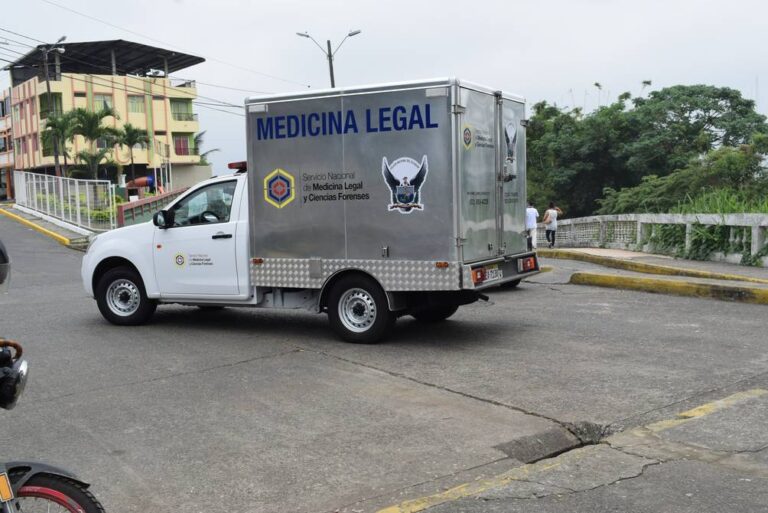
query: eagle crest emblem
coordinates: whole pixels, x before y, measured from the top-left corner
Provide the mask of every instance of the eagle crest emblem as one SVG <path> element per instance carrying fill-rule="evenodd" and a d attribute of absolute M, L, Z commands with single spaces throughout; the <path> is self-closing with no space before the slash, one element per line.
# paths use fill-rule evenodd
<path fill-rule="evenodd" d="M 421 189 L 426 179 L 428 172 L 428 158 L 424 154 L 421 163 L 408 157 L 402 157 L 389 163 L 385 156 L 382 161 L 382 175 L 391 192 L 391 198 L 388 211 L 396 210 L 403 214 L 408 214 L 415 210 L 423 210 L 424 206 L 421 202 Z"/>

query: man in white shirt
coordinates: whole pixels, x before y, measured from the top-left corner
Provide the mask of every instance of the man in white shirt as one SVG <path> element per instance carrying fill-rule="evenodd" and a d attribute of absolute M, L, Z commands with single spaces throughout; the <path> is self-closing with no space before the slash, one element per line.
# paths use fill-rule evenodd
<path fill-rule="evenodd" d="M 539 214 L 537 210 L 533 205 L 531 201 L 528 201 L 528 206 L 526 210 L 526 224 L 525 226 L 528 237 L 528 249 L 531 250 L 537 248 L 537 221 Z"/>

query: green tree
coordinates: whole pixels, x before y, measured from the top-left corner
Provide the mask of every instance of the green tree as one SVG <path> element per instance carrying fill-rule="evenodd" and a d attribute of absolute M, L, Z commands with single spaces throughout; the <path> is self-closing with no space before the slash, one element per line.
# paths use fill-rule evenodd
<path fill-rule="evenodd" d="M 95 111 L 79 108 L 72 111 L 73 121 L 72 134 L 83 136 L 89 145 L 89 150 L 82 151 L 77 154 L 77 158 L 81 164 L 78 169 L 85 168 L 89 170 L 93 179 L 98 179 L 98 170 L 99 164 L 111 150 L 109 148 L 113 147 L 119 136 L 119 130 L 102 124 L 104 119 L 110 117 L 118 118 L 117 112 L 108 106 L 99 111 Z M 96 149 L 96 143 L 99 139 L 106 141 L 106 149 Z M 96 162 L 95 168 L 92 163 Z"/>
<path fill-rule="evenodd" d="M 131 180 L 135 180 L 134 157 L 133 149 L 137 146 L 143 149 L 146 147 L 149 142 L 147 131 L 136 127 L 129 123 L 125 123 L 121 130 L 117 133 L 117 143 L 121 146 L 127 146 L 129 150 L 131 165 Z"/>
<path fill-rule="evenodd" d="M 764 203 L 768 190 L 768 176 L 763 164 L 768 149 L 765 135 L 758 134 L 750 144 L 741 145 L 737 147 L 725 146 L 712 150 L 703 158 L 693 158 L 687 167 L 662 177 L 651 175 L 645 176 L 639 185 L 618 190 L 607 188 L 604 199 L 600 200 L 599 214 L 645 213 L 646 212 L 668 212 L 676 209 L 685 203 L 697 204 L 710 203 L 713 198 L 741 198 L 745 204 Z M 708 198 L 707 202 L 698 201 L 704 197 Z"/>
<path fill-rule="evenodd" d="M 76 155 L 77 164 L 72 166 L 71 170 L 73 177 L 86 177 L 97 180 L 99 167 L 102 164 L 112 164 L 113 162 L 108 158 L 111 150 L 105 148 L 103 149 L 96 149 L 95 151 L 85 150 L 80 151 Z"/>
<path fill-rule="evenodd" d="M 66 175 L 68 166 L 68 152 L 67 143 L 72 140 L 74 124 L 73 121 L 73 110 L 59 115 L 49 115 L 45 121 L 45 126 L 41 134 L 41 140 L 43 147 L 53 148 L 54 136 L 59 144 L 59 153 L 63 156 L 64 162 L 63 174 Z"/>
<path fill-rule="evenodd" d="M 679 85 L 650 92 L 647 98 L 634 98 L 634 108 L 629 114 L 632 123 L 639 127 L 637 141 L 626 141 L 627 165 L 637 178 L 650 174 L 664 176 L 675 170 L 686 167 L 692 157 L 702 155 L 714 148 L 722 146 L 735 146 L 749 142 L 755 132 L 767 132 L 766 117 L 756 112 L 754 101 L 743 98 L 739 90 L 705 85 Z"/>
<path fill-rule="evenodd" d="M 194 148 L 198 150 L 199 154 L 199 165 L 210 165 L 207 159 L 208 155 L 212 153 L 220 151 L 220 149 L 216 148 L 203 152 L 201 150 L 202 146 L 204 143 L 204 138 L 206 131 L 198 132 L 194 137 Z"/>

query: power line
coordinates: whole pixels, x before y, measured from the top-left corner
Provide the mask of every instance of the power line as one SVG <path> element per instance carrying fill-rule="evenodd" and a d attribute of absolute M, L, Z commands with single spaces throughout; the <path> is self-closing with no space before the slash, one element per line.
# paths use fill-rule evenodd
<path fill-rule="evenodd" d="M 49 0 L 40 0 L 48 4 L 73 13 L 109 26 L 144 38 L 151 41 L 165 45 L 174 47 L 180 50 L 189 53 L 193 53 L 174 44 L 160 40 L 151 37 L 125 28 L 100 19 L 78 11 Z M 249 68 L 211 57 L 206 57 L 206 59 L 223 64 L 269 78 L 287 83 L 298 85 L 309 88 L 310 85 L 288 79 L 286 79 L 272 75 Z"/>
<path fill-rule="evenodd" d="M 89 58 L 93 58 L 81 52 L 71 51 L 68 56 L 62 58 L 72 61 L 87 65 L 104 69 L 111 72 L 113 68 L 111 65 L 99 65 L 93 62 L 89 62 L 78 59 L 71 56 L 72 52 L 73 53 Z M 181 90 L 177 92 L 193 98 L 202 98 L 216 102 L 222 106 L 238 108 L 243 106 L 230 103 L 219 99 Z M 11 51 L 23 56 L 27 54 L 11 49 L 6 50 Z M 36 39 L 13 32 L 16 35 L 20 35 L 34 41 L 38 41 Z M 123 68 L 115 67 L 115 69 L 126 73 L 127 77 L 127 70 Z M 24 45 L 34 50 L 36 47 L 29 45 Z M 95 76 L 87 73 L 83 73 L 84 75 Z M 173 77 L 178 79 L 185 80 L 178 77 Z M 7 29 L 0 28 L 0 30 L 5 30 Z"/>
<path fill-rule="evenodd" d="M 205 82 L 194 79 L 186 78 L 175 75 L 169 73 L 166 78 L 173 78 L 177 80 L 181 80 L 192 81 L 196 83 L 222 89 L 229 89 L 233 91 L 240 91 L 248 93 L 267 94 L 271 93 L 268 91 L 255 91 L 251 89 L 244 89 Z M 80 63 L 89 65 L 112 71 L 112 64 L 103 59 L 97 59 L 105 64 L 98 66 L 92 62 L 87 62 L 67 56 L 63 58 L 75 61 Z M 0 30 L 18 36 L 40 43 L 47 44 L 39 39 L 22 34 L 0 27 Z M 4 38 L 13 42 L 18 46 L 34 49 L 38 48 L 37 47 L 12 39 Z M 70 55 L 74 53 L 93 60 L 94 56 L 70 49 Z M 217 101 L 226 104 L 227 102 L 214 98 L 197 95 L 201 98 Z M 122 71 L 127 74 L 129 70 L 119 67 L 115 68 Z M 22 55 L 26 55 L 20 52 L 16 52 Z"/>

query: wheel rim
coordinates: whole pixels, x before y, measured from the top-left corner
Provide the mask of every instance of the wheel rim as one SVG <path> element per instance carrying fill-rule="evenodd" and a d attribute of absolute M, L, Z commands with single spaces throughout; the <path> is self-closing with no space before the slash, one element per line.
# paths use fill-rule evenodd
<path fill-rule="evenodd" d="M 29 486 L 24 486 L 19 490 L 19 495 L 16 499 L 18 510 L 27 513 L 45 512 L 46 513 L 60 512 L 71 513 L 83 513 L 84 509 L 71 498 L 65 494 L 47 487 Z"/>
<path fill-rule="evenodd" d="M 113 314 L 120 316 L 129 316 L 135 313 L 139 307 L 141 298 L 138 287 L 132 281 L 125 279 L 113 281 L 106 293 L 106 300 L 108 307 Z"/>
<path fill-rule="evenodd" d="M 365 290 L 358 288 L 353 288 L 345 292 L 341 297 L 338 304 L 338 311 L 340 319 L 345 328 L 352 332 L 361 333 L 367 331 L 375 322 L 377 315 L 377 311 L 375 302 L 371 295 Z"/>

